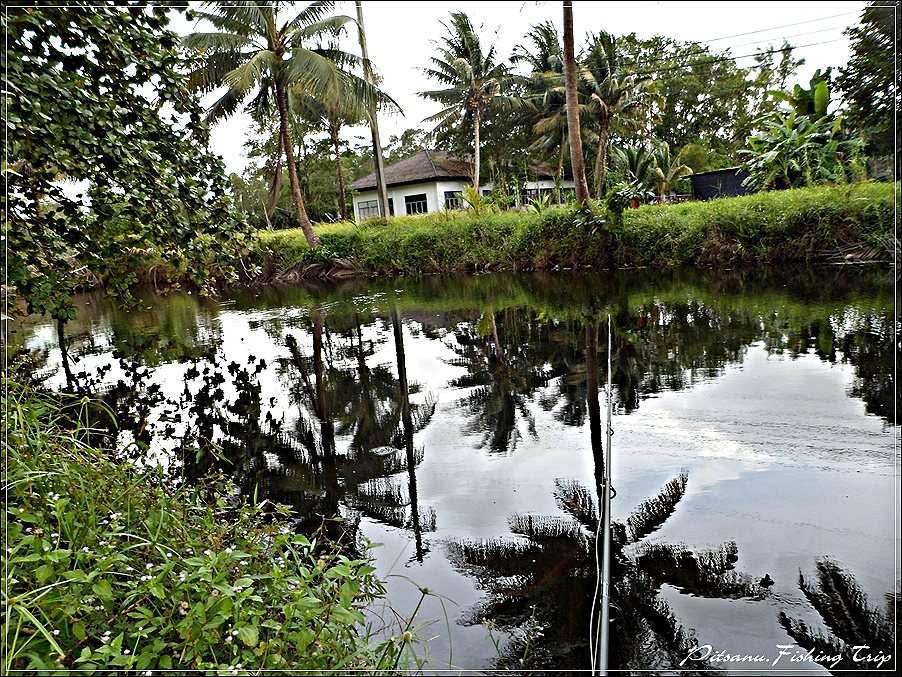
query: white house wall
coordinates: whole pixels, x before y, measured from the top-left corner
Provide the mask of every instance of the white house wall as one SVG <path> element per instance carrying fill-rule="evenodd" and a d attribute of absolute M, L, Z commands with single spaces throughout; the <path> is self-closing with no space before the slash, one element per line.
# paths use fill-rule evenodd
<path fill-rule="evenodd" d="M 461 192 L 467 183 L 463 181 L 450 181 L 446 180 L 412 184 L 388 188 L 388 197 L 392 199 L 395 215 L 406 215 L 405 198 L 413 195 L 425 193 L 427 201 L 427 209 L 429 213 L 444 209 L 445 192 Z M 358 193 L 353 197 L 354 215 L 359 221 L 359 203 L 377 199 L 377 191 L 373 189 Z M 527 189 L 554 189 L 554 181 L 550 179 L 542 179 L 537 181 L 531 181 L 523 186 Z M 573 182 L 569 180 L 563 182 L 562 188 L 573 188 Z M 493 184 L 489 183 L 481 187 L 480 191 L 491 190 Z"/>

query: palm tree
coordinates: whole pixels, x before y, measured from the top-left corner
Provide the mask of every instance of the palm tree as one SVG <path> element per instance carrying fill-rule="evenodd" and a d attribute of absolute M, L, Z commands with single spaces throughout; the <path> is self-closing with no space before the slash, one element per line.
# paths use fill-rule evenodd
<path fill-rule="evenodd" d="M 564 156 L 567 143 L 567 128 L 566 96 L 562 48 L 559 35 L 555 26 L 550 21 L 534 26 L 526 36 L 533 44 L 533 49 L 520 45 L 516 47 L 511 60 L 515 64 L 525 64 L 531 73 L 524 79 L 525 98 L 534 102 L 534 108 L 525 112 L 530 127 L 538 137 L 533 146 L 545 158 L 557 154 L 557 181 L 562 181 Z"/>
<path fill-rule="evenodd" d="M 588 95 L 588 108 L 598 136 L 594 176 L 596 197 L 600 198 L 604 195 L 606 161 L 608 142 L 611 132 L 616 131 L 622 134 L 635 133 L 643 128 L 653 100 L 652 77 L 624 73 L 618 52 L 616 40 L 611 34 L 603 31 L 589 38 L 589 49 L 583 60 L 583 68 L 581 72 L 582 84 Z"/>
<path fill-rule="evenodd" d="M 659 203 L 664 203 L 667 194 L 675 183 L 681 179 L 693 173 L 689 166 L 681 162 L 681 153 L 675 156 L 671 154 L 669 146 L 666 142 L 662 142 L 654 151 L 656 166 L 653 172 L 653 181 L 657 189 Z"/>
<path fill-rule="evenodd" d="M 224 95 L 211 106 L 207 116 L 211 120 L 234 113 L 238 106 L 255 93 L 249 105 L 250 110 L 263 111 L 271 107 L 274 101 L 278 114 L 282 142 L 297 219 L 311 248 L 321 244 L 307 214 L 298 178 L 290 122 L 289 90 L 300 89 L 315 98 L 340 108 L 350 101 L 366 101 L 373 96 L 373 88 L 363 79 L 348 70 L 360 63 L 360 58 L 335 48 L 322 47 L 320 43 L 333 41 L 352 18 L 345 16 L 328 16 L 335 3 L 330 1 L 318 1 L 311 3 L 293 18 L 283 21 L 279 14 L 280 2 L 205 2 L 212 11 L 194 11 L 193 15 L 212 24 L 217 32 L 199 32 L 185 37 L 183 43 L 190 50 L 196 51 L 199 65 L 190 73 L 190 82 L 196 89 L 209 90 L 225 85 L 227 89 Z"/>
<path fill-rule="evenodd" d="M 457 127 L 472 127 L 473 139 L 473 163 L 472 184 L 478 190 L 480 183 L 480 133 L 482 123 L 489 108 L 502 103 L 512 107 L 516 106 L 516 99 L 501 94 L 512 80 L 506 65 L 497 61 L 494 45 L 484 52 L 481 41 L 468 16 L 461 12 L 451 12 L 451 25 L 443 24 L 448 33 L 438 45 L 439 56 L 431 58 L 432 67 L 422 69 L 425 74 L 447 88 L 443 89 L 420 92 L 420 96 L 441 103 L 443 109 L 425 121 L 438 123 L 437 129 L 453 129 Z"/>
<path fill-rule="evenodd" d="M 586 181 L 584 159 L 582 145 L 577 82 L 577 68 L 573 32 L 573 15 L 572 0 L 563 0 L 563 20 L 564 30 L 563 37 L 564 59 L 564 69 L 566 85 L 566 99 L 567 119 L 572 171 L 574 176 L 576 198 L 579 203 L 583 203 L 589 196 L 588 186 Z"/>
<path fill-rule="evenodd" d="M 375 106 L 368 106 L 367 115 L 370 124 L 372 140 L 375 170 L 377 181 L 377 191 L 381 217 L 389 217 L 387 188 L 385 177 L 384 159 L 378 125 L 378 118 Z M 368 83 L 374 84 L 373 72 L 369 61 L 361 0 L 356 0 L 357 19 L 361 52 L 364 62 L 364 75 Z"/>

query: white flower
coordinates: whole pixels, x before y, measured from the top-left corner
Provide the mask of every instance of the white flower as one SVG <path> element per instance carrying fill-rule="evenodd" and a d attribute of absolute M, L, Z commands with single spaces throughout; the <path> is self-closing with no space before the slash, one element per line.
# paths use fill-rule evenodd
<path fill-rule="evenodd" d="M 132 652 L 128 649 L 124 649 L 123 652 L 124 655 L 127 655 L 131 653 Z"/>
<path fill-rule="evenodd" d="M 154 565 L 152 563 L 148 563 L 147 565 L 146 563 L 146 569 L 152 569 Z"/>
<path fill-rule="evenodd" d="M 232 549 L 229 547 L 228 546 L 225 550 L 226 555 L 227 554 L 231 554 L 232 553 Z"/>
<path fill-rule="evenodd" d="M 60 630 L 58 629 L 54 629 L 52 632 L 53 635 L 56 636 L 60 634 Z"/>

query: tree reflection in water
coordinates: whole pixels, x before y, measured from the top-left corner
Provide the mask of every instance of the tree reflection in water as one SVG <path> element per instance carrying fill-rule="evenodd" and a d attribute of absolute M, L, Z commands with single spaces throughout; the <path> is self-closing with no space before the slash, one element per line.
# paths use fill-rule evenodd
<path fill-rule="evenodd" d="M 896 639 L 899 627 L 898 604 L 898 593 L 886 593 L 884 610 L 871 606 L 854 577 L 828 558 L 816 560 L 816 584 L 812 584 L 799 572 L 799 588 L 830 629 L 828 635 L 780 611 L 778 619 L 781 625 L 795 642 L 805 650 L 813 650 L 816 655 L 841 657 L 834 665 L 836 670 L 864 670 L 877 668 L 888 672 L 896 670 Z"/>
<path fill-rule="evenodd" d="M 464 624 L 488 623 L 514 633 L 498 660 L 498 668 L 554 669 L 586 669 L 590 664 L 590 622 L 598 572 L 596 553 L 600 519 L 597 498 L 605 487 L 599 399 L 598 324 L 590 321 L 586 327 L 586 398 L 596 482 L 595 493 L 573 480 L 556 479 L 554 497 L 564 515 L 550 516 L 516 514 L 508 520 L 512 533 L 522 538 L 485 541 L 452 540 L 448 545 L 449 559 L 456 568 L 475 577 L 490 596 L 465 616 Z M 733 570 L 737 557 L 736 543 L 726 543 L 714 551 L 694 553 L 681 546 L 643 542 L 673 514 L 686 489 L 689 475 L 683 472 L 664 486 L 658 495 L 641 503 L 624 522 L 612 522 L 612 604 L 616 610 L 616 622 L 612 625 L 609 666 L 619 670 L 676 669 L 692 648 L 691 639 L 657 591 L 663 582 L 686 588 L 701 596 L 727 598 L 763 598 L 768 592 L 749 577 Z"/>

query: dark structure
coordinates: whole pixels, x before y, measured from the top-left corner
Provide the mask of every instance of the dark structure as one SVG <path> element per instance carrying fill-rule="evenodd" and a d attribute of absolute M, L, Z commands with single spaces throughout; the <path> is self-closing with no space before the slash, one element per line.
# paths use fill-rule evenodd
<path fill-rule="evenodd" d="M 705 200 L 721 197 L 735 196 L 749 194 L 753 190 L 742 184 L 748 177 L 748 172 L 737 167 L 729 168 L 693 174 L 689 176 L 691 181 L 693 194 L 696 199 Z"/>

